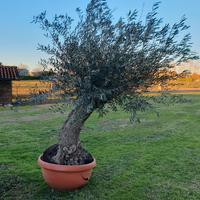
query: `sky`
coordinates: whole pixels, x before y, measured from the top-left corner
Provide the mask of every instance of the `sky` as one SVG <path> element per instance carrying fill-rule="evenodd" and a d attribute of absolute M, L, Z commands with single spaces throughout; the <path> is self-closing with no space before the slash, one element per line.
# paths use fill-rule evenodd
<path fill-rule="evenodd" d="M 0 61 L 5 65 L 13 65 L 18 66 L 22 64 L 26 65 L 30 69 L 34 69 L 38 68 L 40 59 L 45 57 L 45 54 L 37 50 L 38 43 L 42 44 L 45 40 L 43 34 L 38 25 L 31 23 L 33 17 L 46 10 L 47 14 L 50 18 L 56 14 L 67 14 L 76 20 L 77 16 L 75 10 L 79 6 L 83 11 L 90 0 L 0 0 Z M 200 0 L 162 0 L 159 10 L 159 17 L 163 18 L 164 22 L 172 24 L 177 21 L 185 14 L 187 18 L 187 24 L 191 26 L 189 30 L 192 36 L 193 45 L 192 49 L 200 55 L 200 10 Z M 129 10 L 138 9 L 140 16 L 144 17 L 146 12 L 150 10 L 153 4 L 157 0 L 107 0 L 109 6 L 114 12 L 114 18 L 116 19 L 127 14 Z"/>

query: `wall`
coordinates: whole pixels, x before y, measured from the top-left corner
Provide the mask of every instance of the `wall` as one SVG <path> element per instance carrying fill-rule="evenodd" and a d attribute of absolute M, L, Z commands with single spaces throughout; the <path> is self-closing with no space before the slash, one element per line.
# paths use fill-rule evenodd
<path fill-rule="evenodd" d="M 12 92 L 11 81 L 0 81 L 0 104 L 8 104 L 12 102 Z"/>
<path fill-rule="evenodd" d="M 31 80 L 19 80 L 17 81 L 12 81 L 12 92 L 13 98 L 20 97 L 25 97 L 34 93 L 36 93 L 40 91 L 49 91 L 51 89 L 52 85 L 52 83 L 47 81 Z"/>

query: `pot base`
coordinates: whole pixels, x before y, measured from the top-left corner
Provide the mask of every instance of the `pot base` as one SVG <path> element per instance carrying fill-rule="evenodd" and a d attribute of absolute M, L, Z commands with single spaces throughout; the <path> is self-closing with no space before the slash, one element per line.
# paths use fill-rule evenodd
<path fill-rule="evenodd" d="M 95 158 L 92 163 L 81 165 L 72 165 L 74 166 L 66 165 L 60 165 L 56 164 L 48 163 L 42 160 L 41 159 L 41 155 L 38 159 L 38 163 L 42 170 L 42 174 L 45 181 L 51 188 L 61 191 L 69 191 L 77 189 L 82 187 L 87 184 L 90 178 L 92 173 L 92 169 L 96 166 L 96 163 Z"/>

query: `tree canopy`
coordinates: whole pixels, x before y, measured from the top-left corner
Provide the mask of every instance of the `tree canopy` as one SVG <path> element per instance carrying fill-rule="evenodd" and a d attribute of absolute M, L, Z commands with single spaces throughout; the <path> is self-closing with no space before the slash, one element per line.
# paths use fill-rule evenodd
<path fill-rule="evenodd" d="M 38 23 L 45 32 L 45 36 L 50 40 L 50 44 L 46 45 L 39 44 L 38 49 L 49 54 L 49 59 L 41 61 L 44 67 L 50 67 L 53 72 L 52 80 L 55 84 L 55 88 L 62 91 L 62 97 L 66 98 L 76 96 L 74 103 L 79 105 L 84 104 L 88 105 L 88 109 L 103 111 L 106 104 L 115 110 L 118 104 L 125 110 L 133 114 L 138 110 L 143 110 L 151 104 L 145 98 L 141 98 L 140 94 L 148 89 L 152 85 L 164 83 L 169 80 L 175 78 L 171 73 L 165 73 L 176 65 L 191 59 L 197 59 L 196 55 L 191 50 L 191 36 L 187 31 L 189 27 L 186 23 L 186 16 L 182 17 L 179 22 L 175 23 L 171 26 L 163 23 L 163 19 L 158 17 L 159 2 L 154 4 L 151 11 L 147 13 L 145 20 L 139 18 L 137 10 L 129 11 L 126 17 L 117 19 L 117 21 L 113 19 L 113 12 L 108 6 L 106 0 L 91 0 L 88 5 L 85 12 L 78 8 L 76 10 L 80 20 L 75 24 L 74 20 L 68 15 L 55 15 L 52 20 L 48 20 L 45 11 L 34 18 L 33 22 Z"/>

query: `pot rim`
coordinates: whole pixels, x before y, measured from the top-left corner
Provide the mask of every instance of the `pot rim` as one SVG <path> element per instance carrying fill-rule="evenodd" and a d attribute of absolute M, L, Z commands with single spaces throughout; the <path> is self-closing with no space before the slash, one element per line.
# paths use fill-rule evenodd
<path fill-rule="evenodd" d="M 94 157 L 93 156 L 93 161 L 91 163 L 80 165 L 64 165 L 49 163 L 42 160 L 41 157 L 43 155 L 40 155 L 38 159 L 38 165 L 43 168 L 54 171 L 69 172 L 79 172 L 88 170 L 94 168 L 96 165 L 96 161 Z"/>

